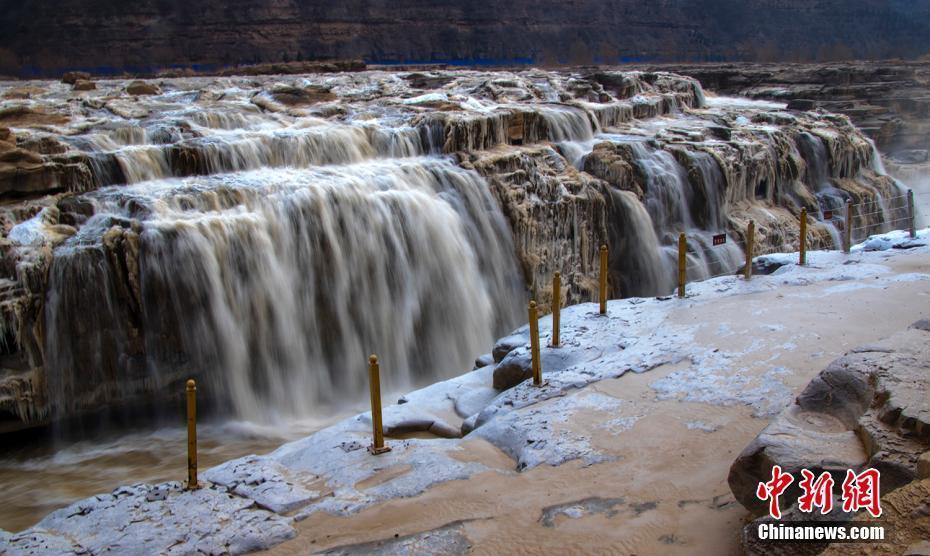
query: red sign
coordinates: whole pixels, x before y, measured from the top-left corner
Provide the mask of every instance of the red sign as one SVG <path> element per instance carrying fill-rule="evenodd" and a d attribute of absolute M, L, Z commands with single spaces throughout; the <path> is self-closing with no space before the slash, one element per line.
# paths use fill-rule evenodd
<path fill-rule="evenodd" d="M 727 238 L 726 234 L 721 234 L 713 236 L 713 245 L 716 246 L 726 244 Z"/>
<path fill-rule="evenodd" d="M 826 220 L 832 220 L 834 216 L 834 215 L 832 210 L 828 210 L 823 212 L 824 218 Z"/>

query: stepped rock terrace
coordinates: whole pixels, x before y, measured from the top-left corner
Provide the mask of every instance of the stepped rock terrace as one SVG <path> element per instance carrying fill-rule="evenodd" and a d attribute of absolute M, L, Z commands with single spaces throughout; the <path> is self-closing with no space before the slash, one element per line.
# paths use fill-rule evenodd
<path fill-rule="evenodd" d="M 106 80 L 83 92 L 57 82 L 0 83 L 0 315 L 0 430 L 14 430 L 110 407 L 175 396 L 188 376 L 197 377 L 216 411 L 254 420 L 312 413 L 336 396 L 363 396 L 367 353 L 378 352 L 390 373 L 388 387 L 403 387 L 461 373 L 500 336 L 521 322 L 524 302 L 533 296 L 544 310 L 552 301 L 548 285 L 553 271 L 563 275 L 564 304 L 595 299 L 597 252 L 602 243 L 610 247 L 610 297 L 668 294 L 674 286 L 677 234 L 690 234 L 689 262 L 702 278 L 739 271 L 746 225 L 755 220 L 757 254 L 796 249 L 798 215 L 807 208 L 811 248 L 838 247 L 842 225 L 880 233 L 905 210 L 899 186 L 885 173 L 876 149 L 845 117 L 819 111 L 788 111 L 783 104 L 706 96 L 697 80 L 662 72 L 573 71 L 442 71 L 402 73 L 370 72 L 297 76 L 189 78 L 141 82 Z M 874 206 L 851 223 L 826 216 L 848 201 Z M 718 233 L 730 239 L 723 248 L 712 245 Z"/>

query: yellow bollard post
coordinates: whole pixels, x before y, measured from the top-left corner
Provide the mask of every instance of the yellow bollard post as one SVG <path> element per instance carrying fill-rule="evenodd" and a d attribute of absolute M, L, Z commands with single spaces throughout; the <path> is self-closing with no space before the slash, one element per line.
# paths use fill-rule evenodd
<path fill-rule="evenodd" d="M 533 385 L 538 387 L 542 385 L 541 373 L 540 350 L 540 345 L 538 325 L 537 305 L 535 301 L 531 301 L 529 305 L 529 321 L 531 341 L 532 370 L 533 378 Z"/>
<path fill-rule="evenodd" d="M 752 266 L 754 246 L 754 238 L 755 226 L 754 221 L 750 220 L 747 228 L 746 241 L 746 265 L 744 271 L 744 277 L 747 281 L 751 280 L 752 274 Z"/>
<path fill-rule="evenodd" d="M 607 315 L 607 299 L 608 249 L 607 245 L 602 245 L 600 249 L 600 270 L 599 285 L 600 307 L 600 315 Z"/>
<path fill-rule="evenodd" d="M 378 455 L 391 451 L 391 447 L 385 446 L 383 433 L 381 403 L 380 382 L 380 378 L 378 358 L 376 355 L 371 355 L 369 359 L 369 371 L 373 436 L 373 443 L 368 449 L 371 454 Z"/>
<path fill-rule="evenodd" d="M 187 408 L 188 453 L 188 480 L 186 486 L 187 490 L 195 490 L 201 488 L 198 479 L 197 448 L 196 415 L 196 382 L 192 379 L 187 381 L 186 386 Z"/>
<path fill-rule="evenodd" d="M 846 205 L 846 216 L 844 230 L 844 238 L 843 236 L 844 243 L 843 248 L 845 253 L 850 253 L 851 249 L 852 232 L 853 224 L 853 212 L 852 208 L 853 206 L 851 200 L 847 200 Z"/>
<path fill-rule="evenodd" d="M 687 241 L 685 233 L 681 233 L 679 237 L 678 275 L 678 295 L 680 298 L 684 298 L 686 294 L 686 267 L 687 261 L 686 257 L 687 247 Z"/>
<path fill-rule="evenodd" d="M 800 249 L 799 264 L 802 266 L 806 264 L 806 257 L 807 213 L 806 208 L 802 208 L 800 219 Z"/>
<path fill-rule="evenodd" d="M 560 318 L 561 296 L 561 275 L 558 271 L 554 273 L 553 280 L 552 307 L 552 329 L 551 346 L 555 347 L 559 347 L 560 343 Z"/>
<path fill-rule="evenodd" d="M 914 195 L 913 190 L 908 189 L 907 197 L 908 206 L 909 222 L 909 229 L 911 239 L 916 238 L 915 212 Z"/>

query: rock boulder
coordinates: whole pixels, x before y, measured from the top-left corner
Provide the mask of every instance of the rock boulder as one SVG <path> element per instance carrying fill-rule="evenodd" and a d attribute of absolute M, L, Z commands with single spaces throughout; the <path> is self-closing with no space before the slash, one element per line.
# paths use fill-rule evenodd
<path fill-rule="evenodd" d="M 160 88 L 155 84 L 140 80 L 136 80 L 127 85 L 126 90 L 127 93 L 134 96 L 148 96 L 161 94 Z"/>
<path fill-rule="evenodd" d="M 96 85 L 93 81 L 87 80 L 77 80 L 73 85 L 73 91 L 90 91 L 96 89 Z"/>
<path fill-rule="evenodd" d="M 80 81 L 85 81 L 90 80 L 91 76 L 88 72 L 75 71 L 67 72 L 62 76 L 62 83 L 73 85 Z"/>
<path fill-rule="evenodd" d="M 847 469 L 859 470 L 875 468 L 881 471 L 881 491 L 887 493 L 918 478 L 921 467 L 920 460 L 930 447 L 930 401 L 925 394 L 930 388 L 930 334 L 917 325 L 878 344 L 857 349 L 831 364 L 814 379 L 798 397 L 795 404 L 784 411 L 743 451 L 731 467 L 728 482 L 737 500 L 757 516 L 766 513 L 767 505 L 755 496 L 757 484 L 771 479 L 772 466 L 776 464 L 798 477 L 803 467 L 818 473 L 829 471 L 837 484 L 842 484 Z M 783 496 L 782 503 L 788 507 L 800 494 L 796 481 Z"/>

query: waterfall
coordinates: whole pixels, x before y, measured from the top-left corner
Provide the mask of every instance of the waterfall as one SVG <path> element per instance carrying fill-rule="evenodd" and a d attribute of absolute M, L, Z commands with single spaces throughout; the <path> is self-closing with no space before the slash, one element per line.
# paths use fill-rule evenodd
<path fill-rule="evenodd" d="M 174 177 L 244 171 L 265 168 L 305 168 L 316 165 L 357 163 L 374 158 L 404 158 L 437 152 L 438 147 L 429 130 L 425 133 L 414 127 L 387 128 L 372 124 L 335 124 L 313 118 L 304 118 L 287 127 L 271 124 L 255 125 L 258 129 L 235 129 L 237 123 L 251 121 L 241 116 L 208 114 L 193 117 L 184 124 L 196 129 L 199 123 L 208 124 L 210 132 L 169 145 L 146 143 L 146 130 L 139 128 L 122 128 L 135 131 L 136 136 L 126 132 L 69 137 L 70 144 L 88 151 L 96 183 L 102 186 L 123 183 L 137 183 Z M 114 163 L 115 169 L 107 168 L 108 156 Z"/>
<path fill-rule="evenodd" d="M 801 132 L 798 137 L 797 144 L 798 150 L 806 164 L 806 173 L 804 180 L 810 190 L 816 195 L 819 206 L 819 213 L 813 216 L 826 224 L 826 228 L 836 249 L 842 248 L 842 230 L 837 225 L 838 221 L 845 225 L 845 205 L 850 195 L 834 186 L 830 178 L 830 162 L 827 148 L 819 137 L 807 132 Z M 825 216 L 828 211 L 834 214 L 833 219 L 826 219 Z"/>
<path fill-rule="evenodd" d="M 624 224 L 616 227 L 616 237 L 612 237 L 612 243 L 620 246 L 620 258 L 625 260 L 614 268 L 622 285 L 624 295 L 651 295 L 669 293 L 676 282 L 678 235 L 683 232 L 688 236 L 688 280 L 699 280 L 735 272 L 743 262 L 743 251 L 730 236 L 725 245 L 713 246 L 713 236 L 726 232 L 725 197 L 725 178 L 715 159 L 708 154 L 699 152 L 683 152 L 693 170 L 691 174 L 670 151 L 654 149 L 642 141 L 629 143 L 636 163 L 645 177 L 646 185 L 642 202 L 629 192 L 617 192 L 612 195 L 612 221 L 622 220 Z"/>
<path fill-rule="evenodd" d="M 595 141 L 595 136 L 598 131 L 596 124 L 585 111 L 579 108 L 564 106 L 544 106 L 539 109 L 539 114 L 547 124 L 549 140 L 557 144 L 565 158 L 575 167 L 580 168 L 585 155 L 590 152 Z"/>
<path fill-rule="evenodd" d="M 47 363 L 52 411 L 64 415 L 91 401 L 112 402 L 155 391 L 190 375 L 200 377 L 203 392 L 238 416 L 252 420 L 312 413 L 319 404 L 339 396 L 359 397 L 367 388 L 366 361 L 370 352 L 380 355 L 386 388 L 404 386 L 464 371 L 475 356 L 520 321 L 524 294 L 508 226 L 482 178 L 443 159 L 415 158 L 306 169 L 269 169 L 216 176 L 154 181 L 122 188 L 107 188 L 89 196 L 96 208 L 93 218 L 55 254 L 49 278 Z"/>

